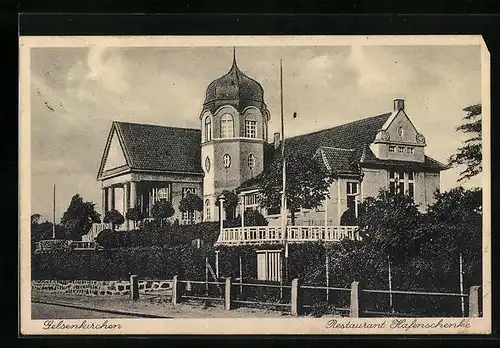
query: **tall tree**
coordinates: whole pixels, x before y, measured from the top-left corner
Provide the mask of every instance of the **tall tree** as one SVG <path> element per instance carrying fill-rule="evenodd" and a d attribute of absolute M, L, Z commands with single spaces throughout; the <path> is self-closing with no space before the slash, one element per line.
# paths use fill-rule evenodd
<path fill-rule="evenodd" d="M 161 227 L 163 227 L 163 222 L 164 220 L 169 218 L 174 215 L 175 211 L 170 201 L 168 201 L 165 199 L 161 199 L 155 203 L 152 208 L 151 213 L 153 218 L 159 220 L 160 222 Z"/>
<path fill-rule="evenodd" d="M 311 209 L 320 206 L 328 194 L 330 186 L 334 179 L 324 166 L 310 156 L 301 153 L 297 153 L 286 157 L 286 197 L 287 209 L 291 216 L 291 224 L 295 225 L 295 213 L 301 208 Z M 276 207 L 281 206 L 282 189 L 283 185 L 282 178 L 282 164 L 278 160 L 267 170 L 256 179 L 261 188 L 260 205 L 264 207 Z"/>
<path fill-rule="evenodd" d="M 465 169 L 460 173 L 459 182 L 469 179 L 482 171 L 482 108 L 481 104 L 474 104 L 463 109 L 467 114 L 463 117 L 464 123 L 456 128 L 456 130 L 471 136 L 466 140 L 465 140 L 462 147 L 458 148 L 457 153 L 450 156 L 448 161 L 450 166 L 460 166 L 465 165 Z"/>
<path fill-rule="evenodd" d="M 203 209 L 203 203 L 202 199 L 198 196 L 194 194 L 190 193 L 188 193 L 180 202 L 179 206 L 179 210 L 182 212 L 188 212 L 189 219 L 190 223 L 194 223 L 194 212 L 197 211 L 202 211 Z"/>
<path fill-rule="evenodd" d="M 92 223 L 96 223 L 100 222 L 100 215 L 95 210 L 95 204 L 92 202 L 86 202 L 79 194 L 75 194 L 72 199 L 69 206 L 62 216 L 61 224 L 67 233 L 67 239 L 80 240 L 82 236 L 90 230 Z"/>

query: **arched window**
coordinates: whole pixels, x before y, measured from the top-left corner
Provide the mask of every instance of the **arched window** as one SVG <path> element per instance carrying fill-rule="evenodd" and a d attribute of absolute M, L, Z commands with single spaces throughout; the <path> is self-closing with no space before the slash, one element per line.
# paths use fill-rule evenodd
<path fill-rule="evenodd" d="M 212 137 L 211 116 L 206 116 L 205 121 L 205 128 L 204 126 L 205 132 L 205 141 L 210 141 Z"/>
<path fill-rule="evenodd" d="M 252 154 L 251 153 L 248 157 L 247 163 L 249 168 L 252 170 L 254 169 L 255 165 L 255 156 Z"/>
<path fill-rule="evenodd" d="M 233 133 L 233 119 L 232 115 L 228 114 L 224 114 L 221 118 L 221 132 L 220 137 L 223 138 L 231 138 L 234 136 Z"/>
<path fill-rule="evenodd" d="M 210 206 L 210 201 L 211 200 L 207 199 L 205 201 L 205 221 L 211 221 L 211 220 L 210 211 L 211 213 Z"/>
<path fill-rule="evenodd" d="M 226 169 L 230 167 L 231 163 L 231 158 L 229 154 L 225 154 L 223 157 L 223 165 L 225 169 L 226 167 Z"/>

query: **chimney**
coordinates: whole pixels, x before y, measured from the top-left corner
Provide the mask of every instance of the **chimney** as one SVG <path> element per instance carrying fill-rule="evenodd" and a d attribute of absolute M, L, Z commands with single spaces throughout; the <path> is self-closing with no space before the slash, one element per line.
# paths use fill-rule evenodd
<path fill-rule="evenodd" d="M 276 149 L 280 144 L 280 134 L 279 132 L 275 132 L 274 135 L 274 148 Z"/>
<path fill-rule="evenodd" d="M 394 111 L 404 110 L 404 99 L 395 99 L 394 102 Z"/>

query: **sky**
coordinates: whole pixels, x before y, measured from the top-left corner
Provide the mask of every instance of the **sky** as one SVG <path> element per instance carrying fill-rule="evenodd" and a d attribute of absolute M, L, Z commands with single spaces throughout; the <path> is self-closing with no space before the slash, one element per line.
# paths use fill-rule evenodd
<path fill-rule="evenodd" d="M 38 213 L 50 221 L 52 213 L 52 189 L 56 183 L 56 222 L 60 219 L 74 194 L 79 193 L 85 200 L 94 202 L 100 213 L 101 192 L 100 183 L 95 179 L 112 120 L 195 128 L 200 128 L 199 118 L 207 84 L 228 72 L 232 63 L 233 49 L 228 47 L 78 47 L 74 48 L 31 48 L 31 118 L 32 214 Z M 405 110 L 417 129 L 427 140 L 426 154 L 444 164 L 466 138 L 454 130 L 462 121 L 464 107 L 481 102 L 481 85 L 480 46 L 356 46 L 274 47 L 236 47 L 237 61 L 241 71 L 260 82 L 264 89 L 264 98 L 270 112 L 269 139 L 280 127 L 279 60 L 283 59 L 283 81 L 285 128 L 285 137 L 301 134 L 392 111 L 394 98 L 405 98 Z M 451 169 L 441 173 L 441 191 L 457 186 L 459 169 Z M 461 185 L 469 187 L 482 185 L 478 176 Z M 291 118 L 295 111 L 299 117 Z"/>

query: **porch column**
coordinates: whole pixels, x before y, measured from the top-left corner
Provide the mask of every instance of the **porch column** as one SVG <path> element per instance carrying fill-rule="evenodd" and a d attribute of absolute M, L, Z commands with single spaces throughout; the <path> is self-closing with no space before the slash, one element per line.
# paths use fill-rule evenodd
<path fill-rule="evenodd" d="M 129 190 L 128 188 L 129 184 L 127 181 L 123 186 L 123 213 L 124 217 L 126 216 L 128 208 L 129 208 L 129 201 L 128 196 Z M 127 230 L 129 230 L 129 220 L 125 218 L 126 231 Z"/>
<path fill-rule="evenodd" d="M 136 182 L 130 182 L 130 199 L 129 206 L 132 208 L 136 208 L 136 199 L 137 201 L 136 194 Z"/>
<path fill-rule="evenodd" d="M 244 227 L 245 227 L 244 224 L 245 206 L 245 197 L 244 195 L 240 195 L 241 203 L 240 205 L 241 209 L 241 226 Z"/>
<path fill-rule="evenodd" d="M 102 214 L 101 218 L 103 219 L 107 211 L 107 203 L 108 205 L 107 198 L 107 188 L 102 188 L 102 204 L 101 206 L 102 210 Z"/>
<path fill-rule="evenodd" d="M 337 205 L 338 221 L 337 225 L 340 226 L 341 214 L 341 196 L 340 181 L 341 180 L 337 179 Z"/>
<path fill-rule="evenodd" d="M 112 185 L 112 187 L 110 187 L 111 191 L 111 210 L 115 209 L 116 206 L 115 201 L 115 189 Z"/>

